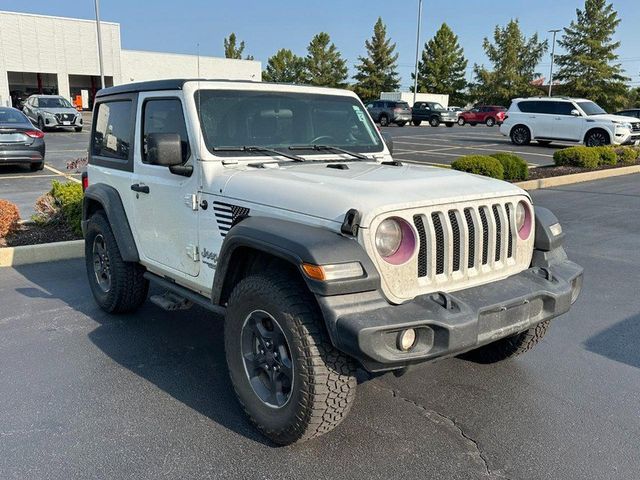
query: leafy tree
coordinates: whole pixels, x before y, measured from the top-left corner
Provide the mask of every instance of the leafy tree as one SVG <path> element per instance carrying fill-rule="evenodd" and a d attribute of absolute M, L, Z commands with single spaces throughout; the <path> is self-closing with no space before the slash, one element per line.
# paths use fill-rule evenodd
<path fill-rule="evenodd" d="M 629 92 L 628 100 L 626 103 L 626 108 L 640 108 L 640 87 L 632 88 Z"/>
<path fill-rule="evenodd" d="M 473 95 L 479 102 L 508 105 L 513 97 L 537 95 L 540 91 L 530 83 L 541 75 L 535 72 L 535 68 L 548 48 L 548 41 L 540 42 L 537 33 L 527 39 L 521 32 L 518 20 L 511 20 L 505 27 L 495 26 L 492 42 L 486 37 L 483 43 L 483 47 L 488 58 L 493 65 L 493 70 L 487 70 L 484 66 L 474 65 L 474 71 L 476 82 L 472 90 Z"/>
<path fill-rule="evenodd" d="M 322 32 L 314 36 L 308 46 L 308 53 L 305 59 L 305 64 L 307 72 L 307 82 L 313 85 L 331 87 L 344 87 L 348 71 L 346 62 L 342 57 L 336 46 L 331 42 L 329 34 Z"/>
<path fill-rule="evenodd" d="M 565 28 L 559 44 L 567 53 L 557 57 L 558 71 L 556 78 L 565 84 L 563 89 L 572 96 L 585 97 L 598 103 L 605 109 L 611 111 L 619 108 L 625 104 L 627 91 L 625 82 L 629 79 L 624 77 L 621 65 L 617 62 L 618 56 L 615 52 L 621 43 L 612 40 L 620 20 L 612 4 L 607 4 L 605 0 L 585 0 L 584 10 L 576 9 L 577 19 L 571 22 L 570 26 Z"/>
<path fill-rule="evenodd" d="M 225 58 L 234 59 L 242 59 L 242 55 L 245 49 L 245 42 L 241 41 L 238 46 L 236 34 L 233 31 L 228 37 L 224 39 L 224 46 Z M 255 58 L 249 54 L 246 58 L 246 60 L 252 60 Z"/>
<path fill-rule="evenodd" d="M 294 54 L 291 50 L 285 49 L 280 49 L 274 55 L 269 58 L 266 68 L 263 73 L 263 81 L 287 83 L 304 83 L 306 80 L 305 59 Z"/>
<path fill-rule="evenodd" d="M 374 26 L 374 33 L 371 39 L 365 41 L 365 47 L 368 53 L 367 57 L 359 57 L 359 64 L 355 67 L 357 71 L 353 78 L 357 81 L 353 89 L 361 98 L 366 100 L 379 98 L 380 92 L 398 90 L 400 83 L 397 68 L 398 53 L 394 53 L 396 46 L 387 36 L 386 27 L 380 17 Z"/>
<path fill-rule="evenodd" d="M 443 23 L 432 39 L 425 43 L 418 69 L 418 91 L 442 94 L 449 94 L 449 103 L 455 105 L 464 105 L 467 101 L 467 96 L 465 92 L 468 84 L 465 78 L 465 73 L 468 62 L 464 55 L 464 49 L 459 45 L 458 38 L 447 24 Z M 412 80 L 416 76 L 412 74 Z"/>

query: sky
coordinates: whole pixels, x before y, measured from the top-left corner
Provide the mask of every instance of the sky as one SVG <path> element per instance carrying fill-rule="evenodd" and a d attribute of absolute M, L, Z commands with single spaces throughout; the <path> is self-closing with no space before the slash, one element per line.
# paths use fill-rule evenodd
<path fill-rule="evenodd" d="M 122 48 L 167 52 L 195 54 L 199 49 L 201 55 L 223 56 L 223 39 L 232 31 L 246 43 L 246 52 L 262 62 L 264 68 L 269 57 L 280 48 L 288 48 L 303 56 L 312 35 L 325 30 L 348 62 L 351 74 L 358 57 L 365 54 L 364 41 L 371 37 L 374 23 L 380 15 L 387 26 L 388 33 L 397 46 L 402 90 L 410 89 L 415 55 L 418 0 L 325 0 L 313 2 L 301 0 L 180 0 L 100 0 L 100 20 L 120 23 Z M 483 37 L 491 37 L 495 24 L 503 25 L 513 18 L 519 19 L 524 33 L 528 36 L 537 32 L 542 39 L 549 37 L 548 30 L 567 26 L 575 17 L 575 9 L 583 7 L 583 0 L 493 0 L 489 1 L 463 0 L 458 1 L 424 0 L 421 27 L 421 47 L 445 21 L 458 36 L 469 62 L 467 77 L 471 80 L 473 63 L 488 64 L 482 47 Z M 622 43 L 618 54 L 632 86 L 640 86 L 640 0 L 612 0 L 622 21 L 614 38 Z M 94 0 L 0 0 L 0 10 L 94 19 Z M 550 57 L 546 53 L 537 70 L 546 78 L 549 72 Z"/>

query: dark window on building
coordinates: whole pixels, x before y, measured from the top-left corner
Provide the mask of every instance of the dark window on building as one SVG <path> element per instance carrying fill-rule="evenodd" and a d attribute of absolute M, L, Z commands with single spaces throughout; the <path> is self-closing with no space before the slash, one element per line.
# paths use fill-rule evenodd
<path fill-rule="evenodd" d="M 180 136 L 182 147 L 182 163 L 186 162 L 190 154 L 190 150 L 186 126 L 181 101 L 175 98 L 173 99 L 149 99 L 144 103 L 143 112 L 143 119 L 142 158 L 143 162 L 147 163 L 147 135 L 153 133 L 166 133 L 177 134 Z"/>
<path fill-rule="evenodd" d="M 132 101 L 112 101 L 98 104 L 97 111 L 93 114 L 96 115 L 95 127 L 91 149 L 93 155 L 128 160 L 133 128 L 131 111 L 132 105 Z"/>

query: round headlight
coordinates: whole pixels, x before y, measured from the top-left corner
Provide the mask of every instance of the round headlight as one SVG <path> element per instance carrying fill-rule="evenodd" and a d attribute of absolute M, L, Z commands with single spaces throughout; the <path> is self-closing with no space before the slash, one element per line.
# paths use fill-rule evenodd
<path fill-rule="evenodd" d="M 381 222 L 376 231 L 375 240 L 376 249 L 381 256 L 385 258 L 394 255 L 398 250 L 402 241 L 402 230 L 399 222 L 392 218 L 389 218 Z"/>
<path fill-rule="evenodd" d="M 529 236 L 531 232 L 532 228 L 532 216 L 530 207 L 524 202 L 520 201 L 516 207 L 515 215 L 516 227 L 518 234 L 521 239 L 526 240 Z"/>

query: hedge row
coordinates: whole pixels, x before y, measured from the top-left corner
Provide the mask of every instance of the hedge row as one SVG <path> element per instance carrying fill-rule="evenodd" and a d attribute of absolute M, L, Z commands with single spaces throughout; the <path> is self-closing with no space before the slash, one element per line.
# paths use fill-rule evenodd
<path fill-rule="evenodd" d="M 32 218 L 33 221 L 40 224 L 63 224 L 71 228 L 73 232 L 79 235 L 82 235 L 81 226 L 83 192 L 80 184 L 73 182 L 62 183 L 54 180 L 50 191 L 39 198 L 36 202 L 35 208 L 36 213 Z"/>
<path fill-rule="evenodd" d="M 640 149 L 635 147 L 623 146 L 605 146 L 597 147 L 575 146 L 556 151 L 554 154 L 554 161 L 557 166 L 570 166 L 591 169 L 601 166 L 614 165 L 632 164 L 636 162 L 640 156 Z"/>
<path fill-rule="evenodd" d="M 452 164 L 452 168 L 462 171 L 475 174 L 487 176 L 494 178 L 512 181 L 519 181 L 528 179 L 528 166 L 525 160 L 518 156 L 510 153 L 502 152 L 490 156 L 482 155 L 469 155 L 458 158 Z"/>

